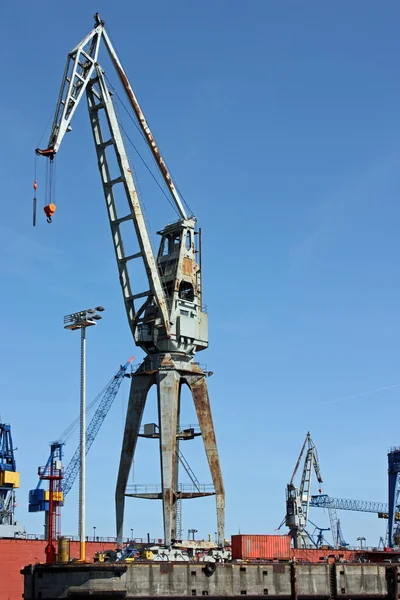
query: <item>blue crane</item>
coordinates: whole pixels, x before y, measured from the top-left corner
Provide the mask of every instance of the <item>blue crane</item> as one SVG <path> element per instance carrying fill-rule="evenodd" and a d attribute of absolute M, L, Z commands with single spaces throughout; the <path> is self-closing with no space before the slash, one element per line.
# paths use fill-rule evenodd
<path fill-rule="evenodd" d="M 388 532 L 388 545 L 394 545 L 394 538 L 397 534 L 399 527 L 395 528 L 394 523 L 400 521 L 400 507 L 398 503 L 397 479 L 398 475 L 391 474 L 390 457 L 389 453 L 389 505 L 386 503 L 355 500 L 331 497 L 327 495 L 316 495 L 311 497 L 310 506 L 328 509 L 331 522 L 331 529 L 334 531 L 333 536 L 335 548 L 348 545 L 344 542 L 339 520 L 337 519 L 336 510 L 344 510 L 373 513 L 377 514 L 379 518 L 389 519 Z M 400 448 L 398 451 L 400 457 Z M 335 527 L 332 523 L 336 523 Z"/>
<path fill-rule="evenodd" d="M 337 510 L 348 510 L 352 511 L 376 513 L 379 514 L 384 515 L 388 513 L 388 504 L 386 503 L 363 501 L 331 497 L 325 494 L 315 495 L 311 496 L 310 505 L 312 507 L 316 507 L 329 509 L 331 507 Z"/>
<path fill-rule="evenodd" d="M 130 377 L 130 373 L 127 372 L 134 357 L 132 356 L 125 365 L 121 366 L 100 395 L 100 402 L 91 419 L 86 431 L 86 454 L 88 453 L 111 407 L 118 392 L 122 382 L 125 377 Z M 62 495 L 55 501 L 62 504 L 64 497 L 68 494 L 72 487 L 79 472 L 80 466 L 80 446 L 78 445 L 69 463 L 64 472 L 64 476 L 61 485 Z M 29 501 L 29 512 L 48 511 L 48 500 L 46 496 L 42 497 L 36 492 L 41 488 L 42 479 L 39 480 L 36 490 L 30 490 Z M 52 444 L 52 448 L 62 446 L 75 428 L 79 421 L 79 417 L 65 430 L 58 441 Z M 89 405 L 88 410 L 97 402 L 99 397 L 96 397 L 94 401 Z M 52 459 L 53 449 L 48 462 Z M 37 501 L 40 496 L 41 502 Z"/>
<path fill-rule="evenodd" d="M 342 548 L 346 547 L 349 545 L 344 539 L 341 527 L 340 519 L 337 522 L 337 547 Z"/>
<path fill-rule="evenodd" d="M 398 528 L 395 527 L 396 513 L 398 511 L 399 487 L 400 457 L 400 447 L 392 447 L 388 453 L 388 494 L 389 498 L 388 509 L 388 544 L 391 548 L 396 544 L 397 545 L 399 541 Z"/>
<path fill-rule="evenodd" d="M 118 392 L 124 377 L 131 377 L 127 371 L 134 357 L 131 357 L 127 363 L 121 367 L 107 386 L 103 396 L 86 430 L 86 454 L 88 453 L 98 433 L 105 418 L 109 411 Z M 65 496 L 69 493 L 79 472 L 80 466 L 80 446 L 78 445 L 65 471 L 61 488 Z"/>
<path fill-rule="evenodd" d="M 0 423 L 0 526 L 10 526 L 14 525 L 15 488 L 19 488 L 19 474 L 16 470 L 16 463 L 15 459 L 11 433 L 11 428 L 9 424 Z"/>

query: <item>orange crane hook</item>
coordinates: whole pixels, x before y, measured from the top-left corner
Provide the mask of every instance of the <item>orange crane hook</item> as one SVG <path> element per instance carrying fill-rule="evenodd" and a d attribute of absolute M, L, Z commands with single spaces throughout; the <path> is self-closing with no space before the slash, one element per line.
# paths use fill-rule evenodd
<path fill-rule="evenodd" d="M 52 222 L 52 217 L 54 214 L 56 210 L 56 205 L 52 203 L 50 203 L 44 207 L 44 211 L 46 215 L 47 219 L 47 222 L 50 223 Z"/>

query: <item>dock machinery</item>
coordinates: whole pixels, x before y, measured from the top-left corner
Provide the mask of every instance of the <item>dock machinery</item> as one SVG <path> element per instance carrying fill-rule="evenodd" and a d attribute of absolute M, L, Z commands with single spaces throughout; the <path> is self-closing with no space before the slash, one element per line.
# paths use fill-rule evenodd
<path fill-rule="evenodd" d="M 45 528 L 47 537 L 48 531 L 50 504 L 50 490 L 42 489 L 43 480 L 49 480 L 49 488 L 53 485 L 52 506 L 54 513 L 53 526 L 53 540 L 57 540 L 57 536 L 61 529 L 61 520 L 60 509 L 64 504 L 64 499 L 71 490 L 80 470 L 80 443 L 77 447 L 66 468 L 62 472 L 62 477 L 54 477 L 59 474 L 60 468 L 56 468 L 57 461 L 62 462 L 63 448 L 67 439 L 79 424 L 79 416 L 65 430 L 56 440 L 50 444 L 50 454 L 45 467 L 39 470 L 39 478 L 36 488 L 29 491 L 29 512 L 45 512 Z M 129 368 L 134 357 L 132 356 L 115 374 L 104 389 L 89 406 L 88 410 L 98 401 L 98 405 L 86 429 L 86 443 L 85 447 L 87 455 L 118 393 L 122 382 L 125 377 L 130 378 Z M 53 479 L 48 478 L 49 473 L 54 475 Z M 53 545 L 48 541 L 48 549 Z"/>
<path fill-rule="evenodd" d="M 136 344 L 147 354 L 144 361 L 133 375 L 132 379 L 116 489 L 116 525 L 118 542 L 122 543 L 126 486 L 134 455 L 147 395 L 153 385 L 157 386 L 160 437 L 159 442 L 160 451 L 164 536 L 165 544 L 168 548 L 176 537 L 176 508 L 178 473 L 177 442 L 176 435 L 179 430 L 180 394 L 182 385 L 187 385 L 191 390 L 216 495 L 218 542 L 222 547 L 224 540 L 225 495 L 207 387 L 206 374 L 194 360 L 195 353 L 208 347 L 208 324 L 207 315 L 202 308 L 201 244 L 196 244 L 196 219 L 187 213 L 133 90 L 100 17 L 96 13 L 94 28 L 68 55 L 47 149 L 37 149 L 37 153 L 50 159 L 51 165 L 85 91 L 91 125 L 128 321 Z M 154 256 L 135 183 L 112 99 L 103 70 L 97 59 L 102 43 L 106 49 L 124 90 L 138 125 L 151 152 L 180 218 L 160 231 L 161 241 L 158 254 Z M 121 228 L 122 223 L 134 225 L 131 231 L 138 241 L 139 251 L 126 256 Z M 134 265 L 139 262 L 144 266 L 148 282 L 148 289 L 135 289 Z M 117 211 L 116 196 L 117 190 L 121 190 L 126 200 L 126 210 L 122 215 Z M 110 177 L 109 152 L 116 160 L 118 176 Z M 50 221 L 56 207 L 52 204 L 46 206 L 45 213 Z"/>
<path fill-rule="evenodd" d="M 399 525 L 395 526 L 396 512 L 398 512 L 399 496 L 400 487 L 399 486 L 400 460 L 400 447 L 392 447 L 388 453 L 388 545 L 392 548 L 399 545 L 400 539 L 400 529 Z"/>
<path fill-rule="evenodd" d="M 289 484 L 286 489 L 286 514 L 285 523 L 289 528 L 293 543 L 293 548 L 302 548 L 310 546 L 310 537 L 306 531 L 311 495 L 311 487 L 313 471 L 315 472 L 318 482 L 322 484 L 322 478 L 320 470 L 317 451 L 315 446 L 308 431 L 294 470 Z M 299 488 L 295 487 L 294 480 L 302 458 L 305 451 L 306 451 L 301 480 Z"/>
<path fill-rule="evenodd" d="M 0 537 L 12 537 L 25 535 L 25 530 L 22 524 L 15 520 L 15 508 L 16 504 L 15 491 L 19 487 L 20 481 L 20 473 L 17 471 L 11 432 L 10 424 L 0 423 Z"/>

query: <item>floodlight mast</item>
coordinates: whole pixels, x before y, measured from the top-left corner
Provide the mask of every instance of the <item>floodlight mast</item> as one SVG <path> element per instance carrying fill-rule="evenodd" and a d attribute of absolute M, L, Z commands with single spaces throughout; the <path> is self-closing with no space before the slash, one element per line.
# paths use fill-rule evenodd
<path fill-rule="evenodd" d="M 132 380 L 116 493 L 117 537 L 121 542 L 125 492 L 148 390 L 153 384 L 157 384 L 160 421 L 160 447 L 165 543 L 168 547 L 176 536 L 176 507 L 177 495 L 176 434 L 179 424 L 180 390 L 184 382 L 191 389 L 216 494 L 219 544 L 224 544 L 224 490 L 207 389 L 206 375 L 193 360 L 195 353 L 208 347 L 208 318 L 202 307 L 201 249 L 196 250 L 195 235 L 196 218 L 187 215 L 156 142 L 100 17 L 96 13 L 94 29 L 69 53 L 47 148 L 36 152 L 53 160 L 70 125 L 74 114 L 85 91 L 98 162 L 128 320 L 136 344 L 143 349 L 147 356 Z M 102 39 L 134 113 L 180 217 L 178 221 L 168 225 L 159 233 L 162 237 L 157 257 L 154 256 L 113 102 L 98 57 Z M 133 292 L 128 268 L 137 262 L 142 261 L 148 280 L 148 289 Z M 140 251 L 130 255 L 125 254 L 121 224 L 132 221 Z M 128 206 L 128 213 L 119 215 L 114 195 L 123 186 Z M 114 150 L 119 173 L 111 178 L 107 153 Z M 104 128 L 99 114 L 104 114 L 108 127 Z"/>

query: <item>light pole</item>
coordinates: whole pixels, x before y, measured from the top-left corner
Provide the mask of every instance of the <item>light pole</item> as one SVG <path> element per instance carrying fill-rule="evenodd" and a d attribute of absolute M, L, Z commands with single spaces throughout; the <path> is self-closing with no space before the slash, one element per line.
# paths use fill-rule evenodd
<path fill-rule="evenodd" d="M 133 528 L 131 528 L 131 541 L 133 541 Z"/>
<path fill-rule="evenodd" d="M 71 330 L 81 330 L 81 356 L 80 379 L 80 475 L 79 498 L 79 527 L 80 549 L 80 561 L 84 562 L 86 558 L 85 517 L 85 489 L 86 425 L 86 328 L 90 326 L 96 325 L 98 320 L 102 318 L 98 313 L 104 311 L 104 307 L 98 306 L 97 307 L 64 316 L 64 328 Z"/>
<path fill-rule="evenodd" d="M 96 526 L 93 526 L 93 541 L 97 540 L 96 539 L 95 534 L 96 536 Z"/>
<path fill-rule="evenodd" d="M 363 542 L 367 541 L 366 540 L 366 538 L 361 536 L 357 538 L 357 541 L 360 541 L 360 548 L 362 551 L 363 547 Z"/>
<path fill-rule="evenodd" d="M 195 534 L 199 531 L 195 529 L 189 529 L 188 532 L 188 536 L 190 541 L 190 536 L 192 533 L 192 539 L 194 542 L 195 536 L 194 538 Z"/>

